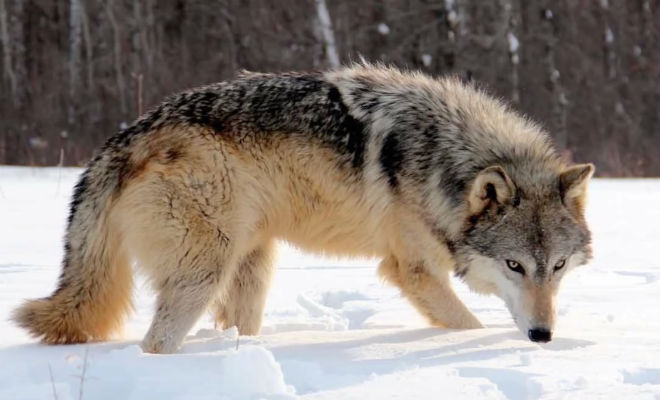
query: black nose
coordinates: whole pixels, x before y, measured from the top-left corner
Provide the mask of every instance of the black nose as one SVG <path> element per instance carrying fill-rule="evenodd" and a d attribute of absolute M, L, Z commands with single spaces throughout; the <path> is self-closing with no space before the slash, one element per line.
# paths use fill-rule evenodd
<path fill-rule="evenodd" d="M 552 336 L 552 332 L 550 330 L 539 328 L 535 329 L 530 329 L 528 332 L 528 336 L 531 341 L 536 342 L 547 342 L 551 341 Z"/>

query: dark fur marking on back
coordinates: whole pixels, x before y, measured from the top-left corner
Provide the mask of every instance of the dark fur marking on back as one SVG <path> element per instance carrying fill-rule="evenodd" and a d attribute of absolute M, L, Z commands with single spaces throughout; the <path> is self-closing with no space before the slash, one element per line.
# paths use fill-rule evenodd
<path fill-rule="evenodd" d="M 261 74 L 254 74 L 242 76 L 232 81 L 212 85 L 192 90 L 172 97 L 161 106 L 167 116 L 164 123 L 185 123 L 211 127 L 215 133 L 240 142 L 258 138 L 266 143 L 275 135 L 308 135 L 336 150 L 340 157 L 356 169 L 363 166 L 367 134 L 365 125 L 350 114 L 337 87 L 323 79 L 322 75 L 313 73 L 305 74 L 290 73 L 277 75 Z M 130 131 L 124 135 L 134 135 Z"/>
<path fill-rule="evenodd" d="M 331 87 L 329 91 L 328 92 L 328 99 L 332 102 L 338 102 L 336 103 L 342 102 L 341 94 L 340 94 L 339 90 L 335 87 Z"/>
<path fill-rule="evenodd" d="M 364 162 L 364 154 L 366 143 L 366 129 L 365 125 L 350 114 L 347 107 L 342 100 L 339 90 L 334 85 L 326 84 L 329 86 L 328 93 L 328 111 L 332 121 L 329 125 L 335 125 L 336 127 L 334 132 L 330 129 L 334 137 L 342 141 L 346 140 L 346 149 L 352 156 L 351 164 L 355 168 L 360 168 Z"/>
<path fill-rule="evenodd" d="M 396 189 L 399 184 L 397 175 L 401 169 L 404 158 L 398 139 L 392 131 L 385 139 L 381 149 L 379 160 L 383 171 L 387 176 L 389 184 L 392 189 Z"/>

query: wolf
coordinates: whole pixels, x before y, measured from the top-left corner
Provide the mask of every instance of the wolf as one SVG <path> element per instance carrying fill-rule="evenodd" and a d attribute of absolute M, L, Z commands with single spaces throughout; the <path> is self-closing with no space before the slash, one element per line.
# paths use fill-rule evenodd
<path fill-rule="evenodd" d="M 550 341 L 556 317 L 555 297 L 563 275 L 591 258 L 590 235 L 584 213 L 588 182 L 594 171 L 593 164 L 570 165 L 559 157 L 543 129 L 474 85 L 451 77 L 433 78 L 417 72 L 363 63 L 323 72 L 267 74 L 246 72 L 231 80 L 176 94 L 126 128 L 108 139 L 87 166 L 74 189 L 66 233 L 61 274 L 56 290 L 49 297 L 28 301 L 12 313 L 15 322 L 47 343 L 75 343 L 105 339 L 119 328 L 131 306 L 132 264 L 144 272 L 157 292 L 155 315 L 142 344 L 144 352 L 175 353 L 192 325 L 210 308 L 221 327 L 236 326 L 243 336 L 259 333 L 278 238 L 310 251 L 336 255 L 380 257 L 379 275 L 395 286 L 435 326 L 460 329 L 481 328 L 482 324 L 457 297 L 450 284 L 452 272 L 476 292 L 494 294 L 504 300 L 520 330 L 534 342 Z"/>

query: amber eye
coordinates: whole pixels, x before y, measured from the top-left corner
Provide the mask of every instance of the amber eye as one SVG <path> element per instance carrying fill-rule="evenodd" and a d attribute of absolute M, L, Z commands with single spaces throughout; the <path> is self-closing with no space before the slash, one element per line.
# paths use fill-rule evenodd
<path fill-rule="evenodd" d="M 557 271 L 561 269 L 565 266 L 566 260 L 564 259 L 562 259 L 555 265 L 554 270 Z"/>
<path fill-rule="evenodd" d="M 521 264 L 516 261 L 512 260 L 506 260 L 506 261 L 508 268 L 524 276 L 525 275 L 525 271 Z"/>

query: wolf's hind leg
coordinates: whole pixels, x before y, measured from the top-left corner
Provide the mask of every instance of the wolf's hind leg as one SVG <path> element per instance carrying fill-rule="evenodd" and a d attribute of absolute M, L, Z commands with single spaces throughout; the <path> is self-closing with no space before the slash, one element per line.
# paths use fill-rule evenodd
<path fill-rule="evenodd" d="M 187 251 L 184 258 L 193 264 L 181 265 L 175 273 L 156 283 L 158 294 L 155 314 L 148 332 L 143 341 L 142 347 L 145 352 L 158 353 L 171 353 L 177 350 L 185 336 L 200 317 L 218 291 L 227 283 L 232 271 L 226 257 L 217 257 L 214 261 L 206 253 L 214 252 L 211 248 L 201 248 L 194 251 Z"/>
<path fill-rule="evenodd" d="M 217 293 L 227 287 L 234 274 L 236 263 L 233 242 L 216 227 L 205 223 L 194 224 L 190 223 L 185 230 L 172 220 L 168 220 L 160 226 L 151 226 L 149 238 L 144 233 L 139 241 L 138 261 L 148 274 L 158 294 L 155 313 L 150 328 L 143 341 L 143 351 L 155 353 L 170 353 L 176 351 L 191 328 L 204 312 Z M 167 229 L 167 222 L 177 227 Z"/>
<path fill-rule="evenodd" d="M 483 326 L 474 315 L 454 293 L 448 274 L 446 280 L 430 275 L 422 261 L 414 262 L 401 262 L 391 255 L 383 259 L 379 267 L 379 274 L 389 282 L 399 287 L 404 295 L 432 324 L 448 328 L 465 329 L 482 328 Z"/>
<path fill-rule="evenodd" d="M 276 244 L 274 241 L 268 241 L 252 251 L 240 261 L 232 282 L 225 295 L 220 297 L 216 302 L 215 320 L 217 324 L 225 328 L 236 326 L 241 335 L 258 335 L 261 326 L 266 297 L 274 269 L 273 262 L 273 256 Z"/>
<path fill-rule="evenodd" d="M 157 302 L 157 309 L 150 328 L 143 341 L 142 345 L 144 352 L 157 353 L 171 353 L 177 350 L 185 336 L 203 312 L 217 286 L 217 280 L 213 275 L 208 276 L 186 277 L 179 281 L 178 279 L 169 281 L 161 287 Z"/>

